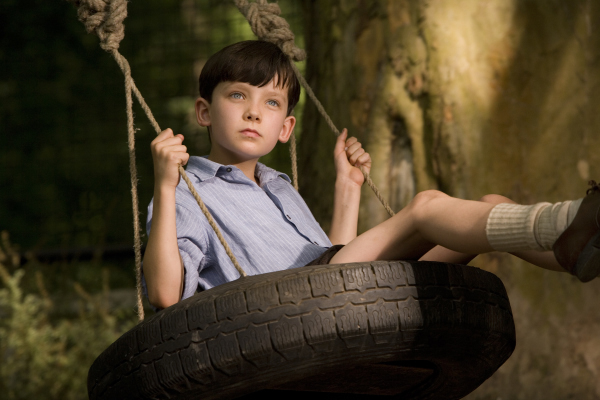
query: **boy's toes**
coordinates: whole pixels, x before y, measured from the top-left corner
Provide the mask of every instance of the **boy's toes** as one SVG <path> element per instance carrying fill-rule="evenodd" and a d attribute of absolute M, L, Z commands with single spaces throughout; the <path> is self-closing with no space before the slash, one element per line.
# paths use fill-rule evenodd
<path fill-rule="evenodd" d="M 573 221 L 559 237 L 553 245 L 553 250 L 556 258 L 560 265 L 583 282 L 589 281 L 600 275 L 600 188 L 593 181 L 592 187 L 582 202 Z"/>

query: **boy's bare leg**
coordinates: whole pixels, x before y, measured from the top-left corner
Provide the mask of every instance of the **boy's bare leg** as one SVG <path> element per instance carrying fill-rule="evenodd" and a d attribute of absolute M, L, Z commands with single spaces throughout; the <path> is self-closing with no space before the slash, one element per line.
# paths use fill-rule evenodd
<path fill-rule="evenodd" d="M 436 246 L 420 258 L 421 261 L 436 261 L 463 264 L 468 264 L 478 254 L 466 254 L 457 252 L 438 245 Z M 510 253 L 530 263 L 549 270 L 563 272 L 567 272 L 557 261 L 552 251 L 538 252 L 540 251 L 523 251 Z M 498 195 L 487 195 L 482 197 L 479 201 L 489 203 L 494 205 L 502 203 L 510 203 L 515 204 L 517 203 L 506 197 Z"/>
<path fill-rule="evenodd" d="M 486 237 L 485 229 L 489 213 L 495 204 L 457 199 L 436 191 L 425 191 L 417 194 L 410 204 L 393 217 L 364 233 L 349 243 L 332 258 L 331 263 L 338 263 L 398 259 L 419 259 L 437 244 L 461 253 L 470 254 L 478 254 L 493 251 Z"/>
<path fill-rule="evenodd" d="M 560 272 L 567 272 L 557 261 L 552 251 L 541 251 L 528 251 L 509 253 L 539 267 L 550 270 Z M 466 254 L 453 251 L 441 246 L 436 246 L 419 259 L 419 261 L 436 261 L 460 264 L 467 264 L 478 255 Z"/>
<path fill-rule="evenodd" d="M 539 267 L 550 270 L 560 272 L 567 272 L 557 261 L 552 251 L 541 251 L 528 251 L 509 253 Z M 421 261 L 436 261 L 460 264 L 467 264 L 478 255 L 476 255 L 459 253 L 440 246 L 436 246 L 419 259 Z"/>
<path fill-rule="evenodd" d="M 461 253 L 451 250 L 439 245 L 437 245 L 421 257 L 418 261 L 434 261 L 451 263 L 458 264 L 467 264 L 475 258 L 478 254 L 467 254 Z"/>

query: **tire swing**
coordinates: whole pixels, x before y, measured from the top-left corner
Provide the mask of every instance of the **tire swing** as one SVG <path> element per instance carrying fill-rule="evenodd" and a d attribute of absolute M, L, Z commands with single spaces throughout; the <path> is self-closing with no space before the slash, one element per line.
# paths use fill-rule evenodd
<path fill-rule="evenodd" d="M 161 130 L 132 79 L 128 61 L 117 51 L 124 32 L 123 21 L 127 14 L 126 0 L 70 0 L 78 9 L 78 15 L 88 32 L 95 32 L 101 40 L 101 47 L 112 54 L 125 76 L 137 281 L 140 324 L 124 334 L 101 354 L 90 367 L 87 384 L 90 399 L 193 399 L 263 398 L 267 395 L 303 393 L 319 399 L 348 399 L 386 396 L 405 399 L 459 399 L 471 392 L 487 379 L 508 359 L 515 347 L 515 329 L 509 302 L 503 283 L 493 274 L 469 266 L 430 262 L 384 261 L 330 265 L 319 265 L 252 276 L 246 276 L 181 166 L 179 170 L 242 278 L 199 293 L 144 320 L 141 296 L 141 248 L 137 200 L 132 95 L 136 96 L 157 133 Z M 233 0 L 249 21 L 259 39 L 274 42 L 294 61 L 303 60 L 306 54 L 293 44 L 294 37 L 276 4 L 260 0 L 251 4 L 246 0 Z M 292 66 L 304 88 L 335 133 L 339 132 L 292 61 Z M 365 179 L 389 212 L 394 215 L 364 169 Z M 293 134 L 291 145 L 294 184 L 297 188 L 294 138 Z"/>
<path fill-rule="evenodd" d="M 302 391 L 316 399 L 367 398 L 374 396 L 391 396 L 404 399 L 459 399 L 474 390 L 507 360 L 515 347 L 515 332 L 509 303 L 502 282 L 493 274 L 467 266 L 427 262 L 374 262 L 340 265 L 315 266 L 246 277 L 200 293 L 160 312 L 126 333 L 99 356 L 90 369 L 88 377 L 89 399 L 196 399 L 264 398 L 269 394 L 289 394 Z"/>

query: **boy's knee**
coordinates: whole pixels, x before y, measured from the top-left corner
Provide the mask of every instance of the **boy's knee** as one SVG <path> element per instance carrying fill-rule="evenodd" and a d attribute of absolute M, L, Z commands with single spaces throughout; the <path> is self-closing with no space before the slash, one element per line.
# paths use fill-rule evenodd
<path fill-rule="evenodd" d="M 447 197 L 449 196 L 440 191 L 436 190 L 426 190 L 416 194 L 412 202 L 416 205 L 420 205 L 428 203 L 432 200 L 443 197 Z"/>
<path fill-rule="evenodd" d="M 426 209 L 431 203 L 433 200 L 449 196 L 437 190 L 426 190 L 416 194 L 409 206 L 414 217 L 419 218 L 419 215 L 423 214 Z"/>
<path fill-rule="evenodd" d="M 492 204 L 508 203 L 517 204 L 514 201 L 504 196 L 495 194 L 489 194 L 482 196 L 479 200 L 479 201 Z"/>

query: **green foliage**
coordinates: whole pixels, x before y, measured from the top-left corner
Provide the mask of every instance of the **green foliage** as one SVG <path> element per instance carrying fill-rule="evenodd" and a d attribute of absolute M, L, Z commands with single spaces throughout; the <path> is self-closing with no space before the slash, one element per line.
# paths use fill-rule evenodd
<path fill-rule="evenodd" d="M 31 0 L 27 1 L 5 1 L 0 1 L 0 130 L 5 134 L 0 153 L 0 221 L 25 249 L 75 249 L 106 244 L 129 244 L 132 239 L 131 206 L 123 77 L 113 58 L 99 47 L 96 35 L 86 33 L 74 7 L 66 1 Z M 208 154 L 209 146 L 205 130 L 196 123 L 193 105 L 198 94 L 197 81 L 199 73 L 209 55 L 234 42 L 254 38 L 248 24 L 231 1 L 213 0 L 147 0 L 129 2 L 124 37 L 119 50 L 130 62 L 135 81 L 162 128 L 169 127 L 185 136 L 189 152 L 194 155 Z M 155 134 L 136 102 L 136 139 L 140 210 L 144 214 L 153 192 L 153 168 L 149 145 Z M 301 3 L 296 0 L 280 0 L 282 13 L 290 23 L 302 47 Z M 275 153 L 263 161 L 275 168 L 289 172 L 288 146 L 278 146 Z"/>
<path fill-rule="evenodd" d="M 44 287 L 41 273 L 37 276 L 40 294 L 25 293 L 20 283 L 26 271 L 15 267 L 10 248 L 6 249 L 7 241 L 4 241 L 4 252 L 0 247 L 0 341 L 0 391 L 3 399 L 87 399 L 86 381 L 88 368 L 99 354 L 123 333 L 136 323 L 133 314 L 129 316 L 110 314 L 105 305 L 106 292 L 98 296 L 89 295 L 80 285 L 75 284 L 75 289 L 80 295 L 78 318 L 52 321 L 50 316 L 53 306 L 52 301 Z"/>

